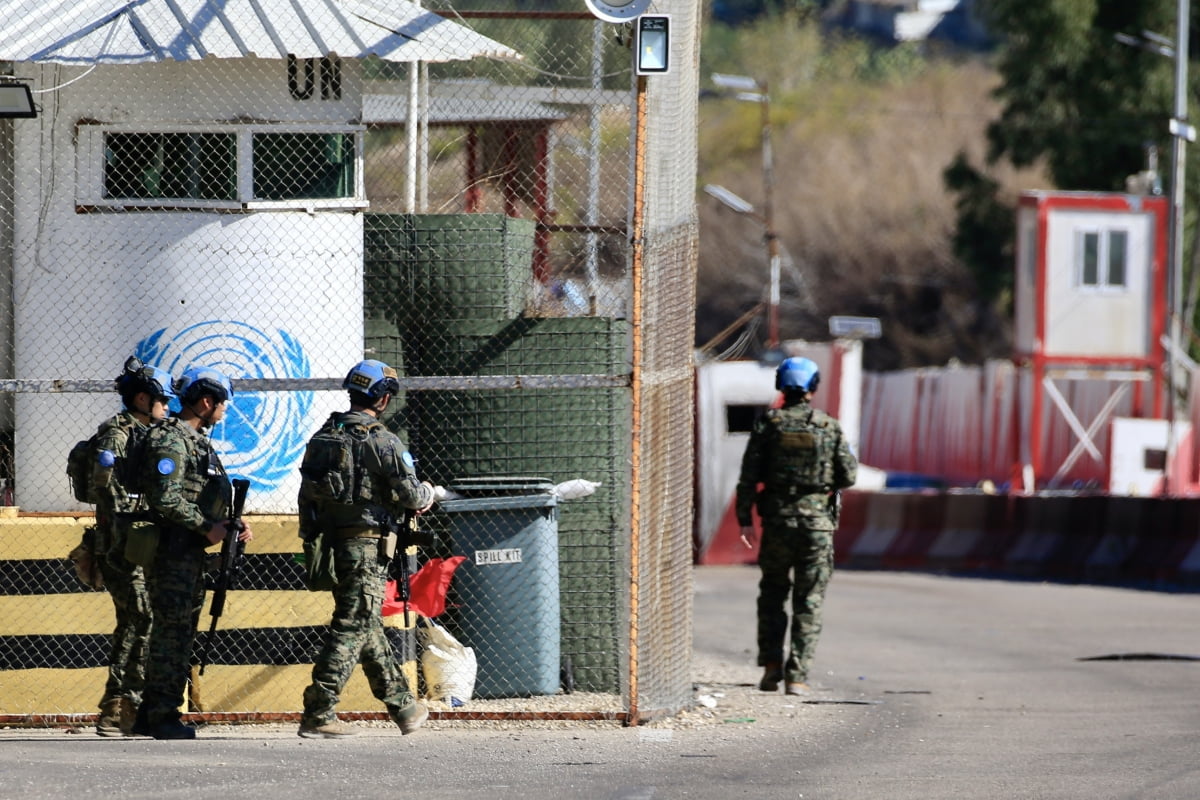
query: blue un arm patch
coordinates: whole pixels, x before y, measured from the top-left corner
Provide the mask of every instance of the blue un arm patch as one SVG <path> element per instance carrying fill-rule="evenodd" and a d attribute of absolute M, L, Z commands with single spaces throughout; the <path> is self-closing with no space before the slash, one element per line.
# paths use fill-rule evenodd
<path fill-rule="evenodd" d="M 161 458 L 156 465 L 158 473 L 165 476 L 173 473 L 176 466 L 174 460 L 170 458 Z"/>

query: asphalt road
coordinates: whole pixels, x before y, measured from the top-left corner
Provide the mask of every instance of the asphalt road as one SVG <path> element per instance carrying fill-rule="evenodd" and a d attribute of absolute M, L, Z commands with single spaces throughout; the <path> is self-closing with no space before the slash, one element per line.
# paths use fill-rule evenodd
<path fill-rule="evenodd" d="M 695 569 L 695 709 L 636 729 L 608 723 L 436 723 L 410 737 L 381 725 L 343 742 L 298 739 L 294 726 L 209 727 L 194 742 L 112 739 L 55 730 L 0 730 L 0 797 L 27 800 L 84 795 L 132 798 L 284 798 L 375 797 L 647 800 L 651 798 L 836 798 L 845 800 L 968 798 L 1200 798 L 1200 596 L 1081 586 L 962 579 L 884 572 L 838 572 L 831 586 L 812 696 L 797 699 L 755 691 L 758 670 L 753 664 L 753 611 L 758 571 L 752 567 L 704 567 Z"/>

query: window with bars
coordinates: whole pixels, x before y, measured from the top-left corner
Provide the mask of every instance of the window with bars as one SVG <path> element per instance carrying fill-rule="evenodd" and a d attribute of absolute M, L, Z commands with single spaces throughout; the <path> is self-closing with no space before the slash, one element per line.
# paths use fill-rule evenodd
<path fill-rule="evenodd" d="M 313 208 L 366 207 L 361 174 L 361 130 L 311 130 L 248 128 L 207 130 L 140 131 L 81 125 L 79 140 L 79 204 L 83 210 L 95 206 L 128 208 Z"/>
<path fill-rule="evenodd" d="M 170 199 L 237 200 L 237 153 L 235 136 L 230 133 L 110 133 L 105 142 L 104 197 L 108 199 Z"/>
<path fill-rule="evenodd" d="M 253 158 L 253 196 L 259 200 L 280 200 L 354 197 L 355 142 L 352 136 L 342 133 L 256 133 L 252 135 Z"/>

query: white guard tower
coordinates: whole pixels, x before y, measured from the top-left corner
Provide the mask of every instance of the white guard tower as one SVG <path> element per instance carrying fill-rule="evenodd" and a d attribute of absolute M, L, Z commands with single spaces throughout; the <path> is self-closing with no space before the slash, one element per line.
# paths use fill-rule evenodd
<path fill-rule="evenodd" d="M 1066 479 L 1095 478 L 1100 486 L 1108 484 L 1109 422 L 1114 415 L 1162 420 L 1165 409 L 1161 375 L 1165 360 L 1166 276 L 1168 205 L 1166 197 L 1110 193 L 1036 191 L 1023 193 L 1018 205 L 1014 356 L 1022 382 L 1015 408 L 1018 459 L 1012 485 L 1025 491 L 1060 486 Z M 1092 461 L 1078 463 L 1085 453 Z M 1063 420 L 1052 418 L 1056 408 Z"/>

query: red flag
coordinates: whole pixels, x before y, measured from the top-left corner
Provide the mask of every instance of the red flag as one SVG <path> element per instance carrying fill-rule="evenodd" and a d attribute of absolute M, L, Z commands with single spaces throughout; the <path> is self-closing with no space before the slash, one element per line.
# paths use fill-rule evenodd
<path fill-rule="evenodd" d="M 410 579 L 410 592 L 409 609 L 431 619 L 445 612 L 447 592 L 454 572 L 461 563 L 466 560 L 466 556 L 456 556 L 447 559 L 435 558 L 428 560 Z M 404 613 L 404 602 L 397 597 L 396 581 L 387 582 L 382 611 L 383 616 Z"/>

